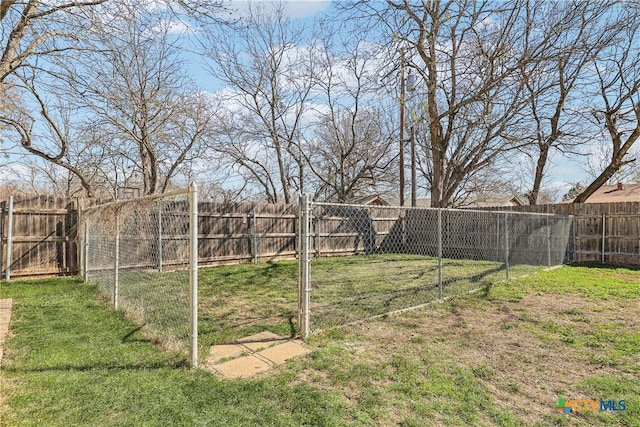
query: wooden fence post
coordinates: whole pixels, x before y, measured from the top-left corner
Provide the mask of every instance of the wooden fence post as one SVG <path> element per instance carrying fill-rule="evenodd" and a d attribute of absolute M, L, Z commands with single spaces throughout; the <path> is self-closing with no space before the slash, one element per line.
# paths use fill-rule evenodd
<path fill-rule="evenodd" d="M 605 264 L 605 249 L 606 229 L 606 215 L 604 212 L 602 215 L 602 237 L 601 258 L 601 262 Z"/>

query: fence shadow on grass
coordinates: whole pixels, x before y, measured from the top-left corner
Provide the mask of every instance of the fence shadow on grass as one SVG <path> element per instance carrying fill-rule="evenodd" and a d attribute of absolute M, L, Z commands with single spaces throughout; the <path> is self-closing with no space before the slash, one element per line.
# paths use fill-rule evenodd
<path fill-rule="evenodd" d="M 339 295 L 325 293 L 323 298 L 317 295 L 315 301 L 312 305 L 311 315 L 320 326 L 320 330 L 348 324 L 357 323 L 371 318 L 382 317 L 395 312 L 410 310 L 438 301 L 440 296 L 437 275 L 437 265 L 421 266 L 420 277 L 425 283 L 419 283 L 401 288 L 395 287 L 389 287 L 382 289 L 372 286 L 359 289 L 355 293 L 349 286 L 339 290 Z M 495 276 L 506 271 L 505 264 L 485 266 L 482 271 L 476 271 L 472 274 L 459 275 L 446 277 L 442 279 L 442 297 L 446 298 L 471 292 L 486 287 L 497 281 Z M 451 273 L 456 273 L 459 266 L 455 261 L 446 263 L 445 270 L 449 269 Z"/>
<path fill-rule="evenodd" d="M 37 373 L 58 372 L 88 372 L 97 370 L 112 371 L 144 371 L 170 369 L 181 369 L 190 367 L 189 361 L 185 359 L 180 361 L 172 362 L 162 361 L 150 363 L 146 363 L 142 362 L 138 363 L 107 363 L 103 362 L 84 364 L 85 365 L 63 364 L 57 366 L 35 367 L 31 368 L 9 367 L 3 367 L 1 371 L 17 374 Z"/>
<path fill-rule="evenodd" d="M 152 343 L 153 341 L 152 339 L 148 338 L 132 338 L 139 332 L 141 332 L 146 325 L 146 323 L 138 327 L 133 329 L 128 333 L 121 338 L 121 343 Z"/>
<path fill-rule="evenodd" d="M 481 273 L 470 276 L 446 279 L 442 280 L 443 293 L 447 287 L 457 284 L 474 283 L 482 283 L 485 278 L 493 274 L 505 271 L 504 265 L 502 265 L 485 271 Z M 399 299 L 408 294 L 416 294 L 422 291 L 428 290 L 432 290 L 436 291 L 439 287 L 438 283 L 437 282 L 426 285 L 389 292 L 395 295 L 385 301 L 384 306 L 387 307 L 392 306 L 394 300 Z M 492 282 L 485 282 L 483 288 L 486 287 L 488 293 L 488 287 L 492 286 Z M 429 269 L 434 271 L 438 268 L 436 267 Z M 430 301 L 425 301 L 425 303 L 432 302 Z M 473 289 L 478 289 L 477 287 Z M 432 300 L 436 301 L 437 299 Z"/>
<path fill-rule="evenodd" d="M 566 264 L 564 265 L 571 268 L 576 267 L 583 268 L 581 267 L 600 269 L 614 270 L 622 268 L 632 271 L 640 271 L 640 265 L 621 265 L 609 263 L 593 262 L 576 262 L 572 263 Z"/>

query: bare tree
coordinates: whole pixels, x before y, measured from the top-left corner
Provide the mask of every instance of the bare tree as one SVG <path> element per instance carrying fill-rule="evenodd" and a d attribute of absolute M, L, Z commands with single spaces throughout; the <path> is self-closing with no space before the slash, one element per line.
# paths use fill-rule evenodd
<path fill-rule="evenodd" d="M 433 207 L 448 206 L 457 190 L 474 171 L 488 166 L 507 150 L 517 148 L 520 142 L 509 138 L 506 131 L 516 120 L 516 114 L 522 102 L 523 85 L 516 79 L 518 67 L 523 60 L 522 49 L 523 38 L 520 17 L 522 6 L 519 2 L 479 2 L 474 0 L 449 2 L 414 2 L 388 0 L 389 8 L 379 15 L 392 33 L 390 37 L 409 47 L 409 65 L 419 77 L 413 109 L 415 126 L 424 121 L 424 126 L 417 127 L 424 151 L 423 160 Z"/>
<path fill-rule="evenodd" d="M 247 175 L 263 189 L 268 200 L 275 202 L 281 199 L 290 204 L 293 190 L 304 190 L 304 160 L 301 154 L 300 141 L 303 137 L 304 116 L 311 92 L 312 82 L 304 27 L 294 23 L 286 17 L 281 6 L 275 8 L 250 6 L 248 16 L 224 28 L 211 26 L 202 42 L 203 54 L 207 61 L 210 73 L 227 86 L 225 96 L 226 111 L 221 111 L 220 118 L 223 123 L 224 144 L 217 144 L 216 149 L 222 150 L 235 165 L 246 171 Z"/>
<path fill-rule="evenodd" d="M 0 9 L 3 29 L 8 30 L 5 22 L 15 22 L 12 31 L 6 33 L 7 43 L 2 61 L 13 66 L 3 76 L 4 107 L 0 113 L 6 137 L 19 143 L 26 151 L 70 172 L 91 197 L 96 190 L 114 195 L 117 186 L 138 179 L 145 193 L 164 191 L 171 185 L 171 180 L 191 167 L 204 140 L 209 137 L 211 115 L 207 98 L 193 92 L 193 84 L 185 75 L 179 49 L 171 32 L 174 14 L 159 3 L 152 7 L 148 4 L 124 0 L 113 1 L 59 2 L 54 6 L 39 2 L 2 2 Z"/>
<path fill-rule="evenodd" d="M 352 24 L 340 22 L 341 31 L 327 31 L 327 25 L 323 27 L 325 35 L 316 53 L 317 59 L 314 73 L 318 102 L 322 102 L 322 108 L 315 112 L 319 119 L 314 127 L 315 133 L 303 150 L 316 184 L 316 197 L 344 202 L 351 198 L 380 188 L 381 184 L 394 180 L 397 151 L 391 148 L 395 138 L 389 102 L 394 97 L 378 83 L 382 64 L 379 45 L 373 41 L 371 34 L 359 28 L 346 28 Z"/>
<path fill-rule="evenodd" d="M 95 129 L 93 145 L 106 151 L 110 156 L 122 159 L 111 166 L 118 166 L 112 172 L 128 170 L 125 174 L 104 176 L 114 187 L 123 184 L 118 178 L 131 179 L 127 174 L 138 174 L 144 195 L 165 191 L 176 174 L 199 154 L 199 149 L 210 134 L 212 116 L 208 100 L 203 94 L 189 93 L 193 85 L 184 71 L 184 64 L 179 55 L 179 47 L 172 43 L 170 28 L 162 14 L 138 9 L 135 4 L 121 5 L 107 17 L 97 18 L 92 43 L 86 51 L 71 64 L 60 64 L 69 85 L 68 99 L 85 115 L 83 126 Z"/>
<path fill-rule="evenodd" d="M 66 107 L 59 103 L 49 105 L 40 93 L 40 89 L 36 85 L 36 78 L 33 70 L 23 69 L 23 73 L 31 72 L 31 76 L 19 75 L 14 76 L 11 89 L 5 89 L 5 94 L 10 90 L 19 90 L 20 96 L 5 96 L 4 110 L 0 112 L 0 122 L 3 126 L 2 130 L 6 138 L 17 142 L 26 152 L 65 169 L 73 174 L 78 178 L 88 197 L 93 197 L 93 190 L 88 178 L 84 173 L 69 156 L 71 142 L 74 136 L 70 124 L 70 119 Z M 26 97 L 30 97 L 32 103 L 25 102 Z"/>
<path fill-rule="evenodd" d="M 353 110 L 348 110 L 333 111 L 332 116 L 326 117 L 318 124 L 317 133 L 308 150 L 309 166 L 319 183 L 316 189 L 316 197 L 343 202 L 347 201 L 355 196 L 364 194 L 379 187 L 379 185 L 392 179 L 390 166 L 396 158 L 389 149 L 393 134 L 384 128 L 384 116 L 374 109 L 364 109 L 355 114 Z"/>
<path fill-rule="evenodd" d="M 607 139 L 606 130 L 599 134 L 597 139 L 602 141 L 599 143 L 591 144 L 592 149 L 586 158 L 583 168 L 589 178 L 589 182 L 595 180 L 609 164 L 611 162 L 613 146 Z M 602 185 L 615 185 L 616 183 L 635 182 L 638 178 L 640 170 L 639 169 L 640 165 L 635 161 L 625 163 Z M 635 159 L 638 155 L 638 150 L 636 144 L 634 147 L 627 152 L 626 157 L 630 159 Z"/>
<path fill-rule="evenodd" d="M 581 113 L 583 97 L 588 81 L 592 59 L 615 40 L 615 33 L 619 31 L 619 26 L 614 23 L 606 22 L 616 7 L 615 2 L 542 2 L 528 1 L 526 5 L 525 24 L 525 50 L 531 59 L 521 64 L 520 77 L 524 84 L 527 101 L 521 110 L 523 117 L 521 131 L 510 131 L 514 137 L 520 133 L 522 140 L 532 142 L 524 148 L 524 152 L 532 158 L 534 165 L 533 181 L 527 195 L 529 204 L 536 205 L 547 169 L 550 154 L 555 151 L 565 155 L 580 154 L 579 148 L 592 137 Z"/>
<path fill-rule="evenodd" d="M 6 79 L 20 68 L 29 68 L 37 66 L 33 61 L 48 55 L 57 54 L 61 51 L 73 48 L 77 39 L 83 34 L 91 23 L 81 11 L 85 8 L 90 8 L 106 2 L 108 0 L 46 2 L 34 0 L 26 1 L 4 0 L 0 3 L 0 23 L 2 23 L 2 46 L 3 50 L 0 60 L 0 83 L 5 83 Z"/>
<path fill-rule="evenodd" d="M 5 137 L 21 146 L 29 153 L 63 168 L 77 176 L 89 196 L 92 192 L 89 182 L 80 170 L 68 160 L 68 154 L 70 131 L 66 125 L 57 120 L 61 118 L 67 123 L 67 112 L 61 104 L 49 105 L 49 101 L 42 90 L 50 76 L 49 60 L 54 57 L 67 57 L 68 53 L 77 48 L 93 24 L 90 15 L 93 10 L 107 0 L 47 2 L 31 0 L 26 2 L 4 1 L 0 2 L 0 21 L 2 25 L 2 53 L 0 57 L 0 90 L 3 102 L 0 119 Z M 45 134 L 40 142 L 41 133 Z"/>
<path fill-rule="evenodd" d="M 574 199 L 574 203 L 583 203 L 598 189 L 603 185 L 621 168 L 636 160 L 627 157 L 631 149 L 640 136 L 640 60 L 640 48 L 638 41 L 640 22 L 640 9 L 631 5 L 627 7 L 622 6 L 620 21 L 623 25 L 617 42 L 598 57 L 594 64 L 599 101 L 598 106 L 594 106 L 593 115 L 599 125 L 603 126 L 610 140 L 611 146 L 611 159 L 599 175 Z"/>

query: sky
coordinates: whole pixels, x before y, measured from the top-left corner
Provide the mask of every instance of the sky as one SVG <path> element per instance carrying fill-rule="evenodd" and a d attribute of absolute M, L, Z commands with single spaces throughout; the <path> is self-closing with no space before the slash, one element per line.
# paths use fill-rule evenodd
<path fill-rule="evenodd" d="M 297 0 L 293 1 L 286 1 L 282 2 L 283 7 L 289 17 L 296 19 L 301 19 L 310 17 L 326 11 L 331 5 L 331 1 L 307 0 Z M 251 3 L 257 4 L 260 3 L 265 5 L 274 4 L 274 2 L 263 0 L 243 1 L 229 0 L 229 8 L 237 10 L 236 14 L 241 17 Z"/>
<path fill-rule="evenodd" d="M 579 181 L 586 182 L 590 179 L 584 169 L 583 163 L 584 159 L 574 157 L 569 159 L 556 154 L 551 157 L 548 175 L 546 182 L 549 187 L 556 188 L 560 198 L 573 182 Z M 290 18 L 303 23 L 307 22 L 311 24 L 314 18 L 323 13 L 335 13 L 335 1 L 301 0 L 282 2 L 283 9 Z M 189 72 L 195 80 L 197 88 L 214 94 L 224 89 L 221 83 L 215 80 L 203 67 L 202 59 L 194 53 L 185 51 L 185 56 L 188 61 Z M 251 4 L 263 7 L 275 6 L 275 2 L 264 0 L 243 1 L 233 0 L 227 0 L 227 10 L 223 12 L 225 16 L 235 17 L 244 16 Z M 513 156 L 514 168 L 525 169 L 527 161 L 524 157 Z M 15 149 L 8 159 L 8 163 L 15 163 L 19 157 L 19 150 Z M 183 24 L 175 23 L 175 34 L 183 34 L 187 29 Z M 0 179 L 3 175 L 4 169 L 0 167 Z M 233 177 L 229 182 L 233 185 Z M 10 176 L 16 176 L 14 171 Z M 6 171 L 3 176 L 7 178 Z"/>
<path fill-rule="evenodd" d="M 550 156 L 546 181 L 546 185 L 557 192 L 557 197 L 561 197 L 570 188 L 572 184 L 578 181 L 587 182 L 591 179 L 585 170 L 584 159 L 573 156 L 568 158 L 556 153 Z M 283 1 L 284 10 L 290 18 L 298 20 L 307 21 L 311 24 L 313 19 L 318 15 L 325 13 L 335 13 L 335 2 L 312 0 Z M 213 93 L 223 89 L 219 84 L 197 64 L 198 58 L 193 56 L 194 63 L 193 72 L 199 86 L 203 89 Z M 251 3 L 266 6 L 270 4 L 275 6 L 276 2 L 265 0 L 241 1 L 229 0 L 229 7 L 234 10 L 229 15 L 236 16 L 242 16 L 247 10 Z M 518 156 L 514 155 L 512 160 L 516 169 L 521 170 L 532 167 L 529 160 L 524 156 Z"/>

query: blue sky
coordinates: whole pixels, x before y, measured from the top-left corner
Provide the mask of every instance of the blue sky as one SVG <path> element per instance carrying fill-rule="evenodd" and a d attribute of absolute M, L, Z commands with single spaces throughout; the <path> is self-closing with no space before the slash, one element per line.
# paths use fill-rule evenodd
<path fill-rule="evenodd" d="M 220 16 L 234 18 L 245 16 L 250 5 L 259 5 L 263 7 L 282 5 L 283 9 L 291 19 L 304 22 L 308 21 L 310 28 L 316 16 L 332 12 L 332 1 L 328 0 L 304 0 L 284 1 L 280 2 L 265 0 L 227 0 L 225 6 L 227 10 L 220 12 Z M 201 57 L 194 53 L 185 54 L 193 67 L 189 71 L 194 77 L 199 88 L 211 92 L 215 92 L 222 89 L 220 82 L 216 81 L 213 77 L 204 70 L 202 65 L 203 61 Z"/>
<path fill-rule="evenodd" d="M 574 156 L 567 158 L 557 153 L 553 153 L 550 157 L 546 181 L 546 186 L 557 190 L 557 196 L 561 197 L 571 184 L 577 181 L 588 182 L 590 178 L 584 168 L 584 158 Z M 283 1 L 284 9 L 292 19 L 308 21 L 311 27 L 313 20 L 319 15 L 326 13 L 336 13 L 335 2 L 311 0 Z M 190 59 L 193 63 L 192 72 L 200 88 L 213 93 L 223 88 L 213 77 L 205 72 L 201 66 L 201 59 L 196 55 L 190 55 Z M 234 12 L 224 12 L 234 16 L 241 16 L 251 3 L 266 6 L 277 3 L 263 0 L 243 1 L 229 0 L 228 5 Z M 528 165 L 525 157 L 513 156 L 513 164 L 514 170 L 523 170 L 532 165 Z M 523 184 L 530 185 L 531 178 L 527 177 Z M 532 170 L 530 176 L 534 175 Z"/>
<path fill-rule="evenodd" d="M 570 160 L 555 153 L 550 160 L 548 175 L 546 180 L 547 186 L 558 189 L 558 196 L 562 196 L 571 183 L 579 180 L 584 182 L 590 180 L 583 168 L 584 159 L 573 156 Z M 303 22 L 308 21 L 310 28 L 313 21 L 318 15 L 326 13 L 336 13 L 336 2 L 312 0 L 297 0 L 295 1 L 286 1 L 281 3 L 290 18 Z M 185 52 L 185 56 L 189 64 L 189 72 L 196 81 L 196 90 L 203 90 L 213 93 L 223 89 L 221 83 L 204 70 L 202 59 L 194 53 Z M 267 7 L 275 2 L 260 0 L 246 1 L 228 0 L 227 5 L 229 10 L 222 13 L 231 16 L 243 16 L 250 4 L 259 4 L 263 7 Z M 514 157 L 513 166 L 515 170 L 521 170 L 525 167 L 523 159 Z M 16 161 L 20 156 L 12 155 L 9 160 Z M 17 148 L 11 152 L 21 152 Z M 529 179 L 525 184 L 531 184 Z M 178 25 L 176 31 L 181 30 Z"/>

